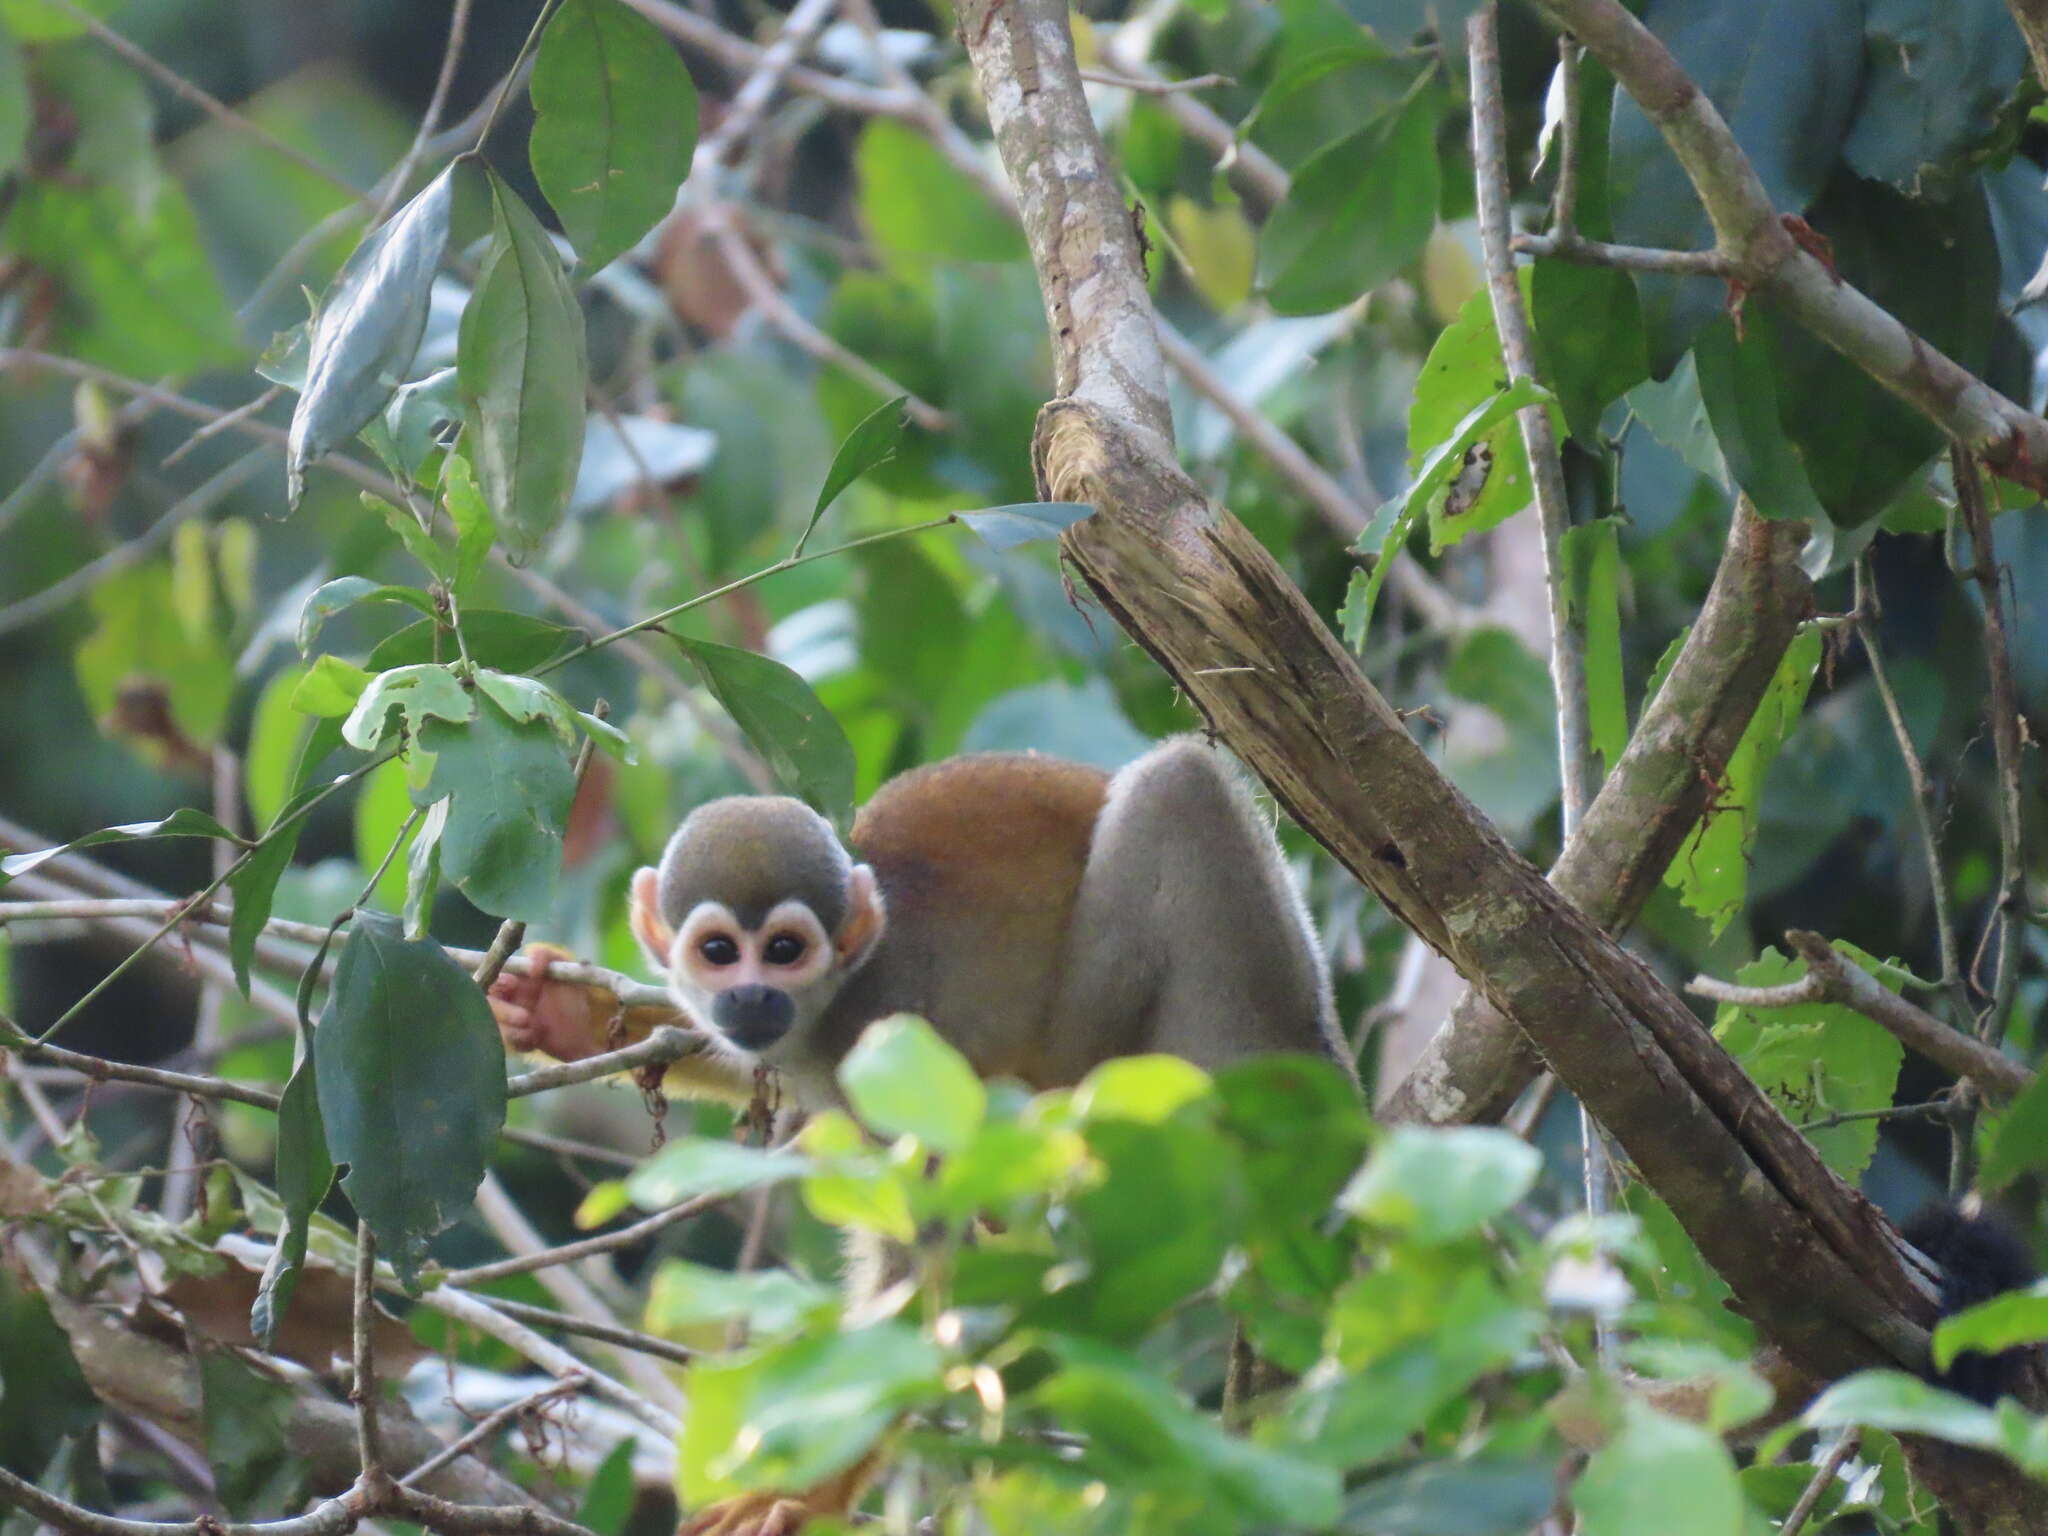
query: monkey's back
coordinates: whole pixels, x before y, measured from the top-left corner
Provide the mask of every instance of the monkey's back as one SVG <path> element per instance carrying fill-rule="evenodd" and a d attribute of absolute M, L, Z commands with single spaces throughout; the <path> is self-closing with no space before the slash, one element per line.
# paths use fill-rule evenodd
<path fill-rule="evenodd" d="M 844 1050 L 869 1022 L 900 1010 L 929 1017 L 984 1075 L 1009 1075 L 1043 1086 L 1041 1047 L 1056 990 L 1058 963 L 1110 775 L 1093 767 L 1033 754 L 989 753 L 954 758 L 906 773 L 885 784 L 859 813 L 849 840 L 856 858 L 872 866 L 886 902 L 889 923 L 873 957 L 847 984 L 822 1023 L 830 1045 Z M 939 967 L 937 956 L 973 962 Z"/>

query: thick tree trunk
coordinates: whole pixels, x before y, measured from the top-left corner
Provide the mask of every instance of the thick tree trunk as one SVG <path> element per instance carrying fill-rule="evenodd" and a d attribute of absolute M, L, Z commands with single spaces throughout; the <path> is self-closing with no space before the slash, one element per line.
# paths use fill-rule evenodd
<path fill-rule="evenodd" d="M 1229 514 L 1211 506 L 1175 463 L 1159 351 L 1133 227 L 1085 103 L 1063 0 L 967 0 L 960 18 L 1032 248 L 1052 332 L 1059 397 L 1042 412 L 1035 446 L 1043 493 L 1096 506 L 1063 542 L 1083 577 L 1297 820 L 1527 1036 L 1607 1129 L 1793 1366 L 1821 1379 L 1876 1364 L 1923 1370 L 1933 1303 L 1883 1216 L 1838 1178 L 1671 992 L 1519 856 L 1439 772 L 1261 545 Z M 1925 1458 L 1931 1485 L 1953 1497 L 1973 1488 L 2001 1512 L 2048 1530 L 2048 1492 L 1995 1469 L 1984 1475 L 1936 1447 Z"/>

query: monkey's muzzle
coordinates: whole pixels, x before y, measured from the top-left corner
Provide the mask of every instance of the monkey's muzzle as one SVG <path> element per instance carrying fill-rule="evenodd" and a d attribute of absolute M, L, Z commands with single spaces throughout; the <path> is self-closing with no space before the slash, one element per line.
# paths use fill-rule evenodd
<path fill-rule="evenodd" d="M 790 994 L 782 989 L 761 984 L 746 984 L 730 988 L 718 994 L 712 1004 L 712 1022 L 734 1044 L 750 1052 L 758 1053 L 772 1046 L 786 1034 L 794 1021 L 795 1007 Z"/>

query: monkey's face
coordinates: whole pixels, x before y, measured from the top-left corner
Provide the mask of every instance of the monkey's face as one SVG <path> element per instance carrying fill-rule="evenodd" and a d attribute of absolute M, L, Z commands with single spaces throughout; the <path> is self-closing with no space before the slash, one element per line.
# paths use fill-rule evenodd
<path fill-rule="evenodd" d="M 776 905 L 757 928 L 744 925 L 720 902 L 703 901 L 686 916 L 671 948 L 670 987 L 691 1013 L 744 1051 L 760 1056 L 816 1018 L 830 1000 L 841 978 L 838 957 L 824 926 L 804 902 L 792 899 Z"/>

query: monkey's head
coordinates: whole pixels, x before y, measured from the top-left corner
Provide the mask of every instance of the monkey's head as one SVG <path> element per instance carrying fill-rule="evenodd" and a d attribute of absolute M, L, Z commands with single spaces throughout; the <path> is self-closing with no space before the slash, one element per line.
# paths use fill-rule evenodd
<path fill-rule="evenodd" d="M 692 812 L 669 841 L 658 868 L 641 868 L 632 881 L 631 926 L 653 963 L 661 969 L 678 1004 L 698 1023 L 750 1055 L 773 1061 L 809 1030 L 853 971 L 868 959 L 885 926 L 883 901 L 871 869 L 854 863 L 826 820 L 790 797 L 735 797 L 712 801 Z"/>

